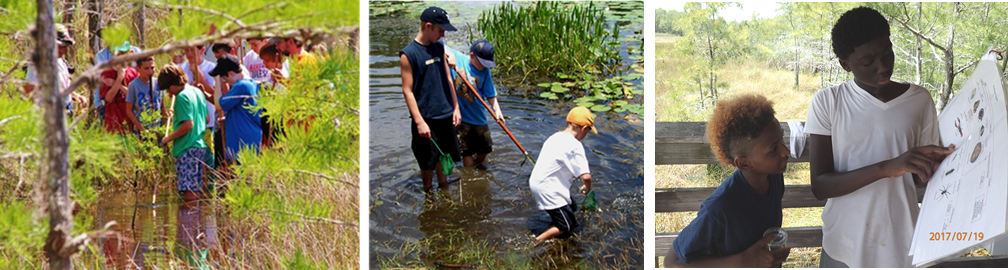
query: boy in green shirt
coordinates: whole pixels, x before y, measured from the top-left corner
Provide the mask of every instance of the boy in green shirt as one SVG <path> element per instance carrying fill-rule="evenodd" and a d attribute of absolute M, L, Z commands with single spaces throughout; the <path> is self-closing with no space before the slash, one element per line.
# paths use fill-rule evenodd
<path fill-rule="evenodd" d="M 203 140 L 208 118 L 208 111 L 203 93 L 199 89 L 187 84 L 187 77 L 183 69 L 177 66 L 170 64 L 165 66 L 159 76 L 158 84 L 160 89 L 165 89 L 176 98 L 172 108 L 174 115 L 171 121 L 173 132 L 161 140 L 163 146 L 173 141 L 172 154 L 176 159 L 176 170 L 178 190 L 186 202 L 200 199 L 202 192 L 203 162 L 207 147 Z"/>

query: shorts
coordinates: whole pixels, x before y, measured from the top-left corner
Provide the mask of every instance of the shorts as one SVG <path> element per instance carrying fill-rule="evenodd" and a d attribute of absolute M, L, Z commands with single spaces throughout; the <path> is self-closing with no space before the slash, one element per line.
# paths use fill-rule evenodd
<path fill-rule="evenodd" d="M 551 219 L 550 225 L 557 227 L 562 233 L 558 238 L 562 239 L 567 238 L 571 236 L 574 229 L 577 228 L 578 224 L 574 215 L 574 211 L 571 205 L 567 205 L 555 209 L 545 210 L 549 215 Z"/>
<path fill-rule="evenodd" d="M 204 159 L 207 148 L 189 148 L 179 156 L 177 156 L 175 164 L 177 180 L 177 187 L 179 192 L 187 191 L 198 192 L 202 192 L 202 180 L 204 169 Z"/>
<path fill-rule="evenodd" d="M 422 171 L 429 171 L 434 170 L 441 154 L 442 153 L 450 155 L 453 161 L 457 162 L 461 161 L 461 156 L 459 155 L 458 146 L 455 134 L 455 129 L 452 123 L 452 119 L 449 117 L 444 119 L 423 119 L 431 131 L 431 139 L 424 138 L 419 135 L 418 128 L 415 122 L 411 120 L 411 128 L 412 138 L 411 147 L 414 155 Z M 437 144 L 437 148 L 431 141 L 432 138 Z"/>
<path fill-rule="evenodd" d="M 472 156 L 478 154 L 487 154 L 493 151 L 492 146 L 493 144 L 489 128 L 487 124 L 479 125 L 474 125 L 462 122 L 457 128 L 457 134 L 461 156 Z"/>

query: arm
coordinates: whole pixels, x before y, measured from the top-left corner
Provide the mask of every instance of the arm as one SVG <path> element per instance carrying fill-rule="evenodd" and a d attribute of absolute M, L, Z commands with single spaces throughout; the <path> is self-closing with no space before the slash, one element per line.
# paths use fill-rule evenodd
<path fill-rule="evenodd" d="M 883 178 L 892 178 L 899 177 L 907 173 L 917 174 L 921 181 L 926 183 L 930 178 L 932 173 L 942 159 L 954 150 L 954 145 L 950 145 L 950 149 L 933 145 L 916 147 L 893 159 L 883 161 L 850 171 L 844 172 L 836 172 L 834 165 L 832 142 L 831 136 L 811 134 L 809 140 L 811 183 L 813 195 L 820 200 L 846 195 Z"/>
<path fill-rule="evenodd" d="M 118 70 L 117 77 L 114 81 L 110 86 L 111 87 L 105 97 L 105 102 L 112 102 L 114 99 L 124 87 L 123 84 L 125 70 Z"/>
<path fill-rule="evenodd" d="M 162 145 L 166 145 L 170 142 L 184 135 L 188 132 L 193 128 L 193 124 L 192 120 L 184 120 L 180 125 L 178 129 L 177 129 L 169 135 L 162 139 Z"/>
<path fill-rule="evenodd" d="M 426 138 L 431 138 L 430 129 L 423 119 L 419 111 L 416 99 L 415 98 L 412 87 L 413 83 L 413 76 L 411 66 L 409 61 L 405 54 L 400 54 L 400 61 L 403 93 L 409 111 L 413 120 L 417 125 L 419 136 Z"/>
<path fill-rule="evenodd" d="M 664 267 L 671 268 L 692 268 L 715 267 L 734 267 L 738 268 L 745 267 L 773 267 L 781 265 L 789 255 L 791 248 L 786 248 L 776 251 L 769 251 L 766 244 L 777 237 L 773 234 L 769 234 L 759 240 L 752 246 L 740 253 L 722 256 L 700 256 L 694 259 L 691 263 L 687 264 L 679 260 L 674 248 L 670 248 L 665 257 L 664 262 Z"/>
<path fill-rule="evenodd" d="M 497 119 L 500 123 L 504 123 L 505 121 L 499 105 L 497 101 L 496 97 L 492 97 L 488 99 L 488 101 L 491 105 L 495 115 Z"/>
<path fill-rule="evenodd" d="M 583 174 L 579 177 L 584 185 L 581 187 L 581 191 L 583 194 L 587 194 L 588 192 L 592 190 L 592 180 L 591 175 L 590 173 L 586 173 L 584 174 Z"/>
<path fill-rule="evenodd" d="M 452 119 L 453 126 L 458 126 L 461 121 L 461 116 L 459 107 L 456 96 L 451 90 L 449 95 L 451 100 L 451 104 L 453 105 L 453 121 Z M 448 86 L 446 87 L 451 87 L 454 83 L 449 71 L 447 61 L 444 61 L 445 73 L 446 78 L 447 76 L 448 82 Z M 447 57 L 447 54 L 444 55 Z"/>
<path fill-rule="evenodd" d="M 136 117 L 136 116 L 133 112 L 133 108 L 134 104 L 130 102 L 126 102 L 125 105 L 127 118 L 129 122 L 133 125 L 134 128 L 138 130 L 143 131 L 146 129 L 139 121 Z"/>

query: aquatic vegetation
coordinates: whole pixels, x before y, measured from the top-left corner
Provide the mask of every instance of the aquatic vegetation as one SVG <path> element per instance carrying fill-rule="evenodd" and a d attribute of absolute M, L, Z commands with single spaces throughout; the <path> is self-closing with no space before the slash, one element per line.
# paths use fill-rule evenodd
<path fill-rule="evenodd" d="M 615 26 L 611 27 L 605 22 L 603 8 L 592 4 L 560 2 L 536 2 L 529 4 L 506 2 L 481 14 L 477 27 L 484 37 L 495 45 L 495 60 L 498 64 L 497 73 L 506 75 L 517 74 L 553 74 L 557 72 L 581 72 L 591 67 L 610 70 L 609 66 L 620 61 L 618 46 L 619 27 Z"/>

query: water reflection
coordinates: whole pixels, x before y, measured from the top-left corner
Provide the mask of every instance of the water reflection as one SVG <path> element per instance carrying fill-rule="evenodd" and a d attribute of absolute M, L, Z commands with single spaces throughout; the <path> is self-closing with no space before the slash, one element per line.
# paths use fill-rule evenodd
<path fill-rule="evenodd" d="M 168 262 L 181 261 L 186 263 L 186 268 L 199 269 L 207 269 L 214 268 L 212 262 L 219 261 L 224 249 L 218 236 L 217 216 L 214 203 L 206 201 L 181 202 L 177 195 L 172 193 L 152 194 L 140 194 L 133 192 L 112 192 L 102 195 L 103 199 L 97 202 L 94 224 L 103 225 L 113 220 L 118 224 L 110 229 L 114 232 L 96 241 L 108 266 L 114 269 L 145 269 L 154 266 L 174 265 Z"/>

